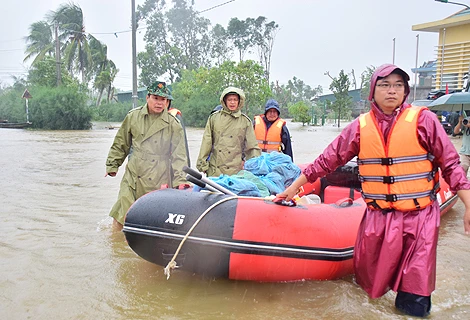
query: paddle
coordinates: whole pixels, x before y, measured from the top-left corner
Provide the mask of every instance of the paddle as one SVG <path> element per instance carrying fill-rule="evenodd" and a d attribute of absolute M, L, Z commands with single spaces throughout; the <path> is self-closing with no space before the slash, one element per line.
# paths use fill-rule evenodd
<path fill-rule="evenodd" d="M 205 177 L 204 175 L 197 171 L 189 167 L 185 166 L 184 165 L 183 170 L 183 171 L 187 173 L 196 179 L 200 181 L 205 183 L 205 184 L 210 186 L 227 195 L 231 195 L 236 196 L 236 194 L 227 189 L 213 181 Z"/>
<path fill-rule="evenodd" d="M 220 191 L 203 182 L 202 181 L 197 179 L 189 174 L 187 175 L 186 176 L 186 180 L 193 183 L 194 184 L 202 188 L 206 188 L 207 189 L 210 191 L 215 192 L 220 192 Z"/>

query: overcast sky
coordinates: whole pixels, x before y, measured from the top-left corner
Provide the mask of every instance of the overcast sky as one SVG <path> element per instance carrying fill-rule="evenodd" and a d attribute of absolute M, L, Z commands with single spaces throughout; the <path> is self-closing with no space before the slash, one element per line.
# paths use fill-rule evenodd
<path fill-rule="evenodd" d="M 276 37 L 272 57 L 271 80 L 278 80 L 282 85 L 295 76 L 313 87 L 320 85 L 327 91 L 331 80 L 324 73 L 328 71 L 333 76 L 337 76 L 342 68 L 348 73 L 354 69 L 359 86 L 361 72 L 371 65 L 376 66 L 385 63 L 391 63 L 393 59 L 393 41 L 395 37 L 395 63 L 410 73 L 413 83 L 414 75 L 410 72 L 416 63 L 417 36 L 419 33 L 418 66 L 425 61 L 435 59 L 438 34 L 412 31 L 412 25 L 424 23 L 443 19 L 464 8 L 458 5 L 440 3 L 432 0 L 250 0 L 237 0 L 200 14 L 210 20 L 213 26 L 218 23 L 226 27 L 233 16 L 241 20 L 263 16 L 279 24 L 280 29 Z M 109 58 L 114 61 L 120 71 L 114 85 L 121 90 L 132 90 L 131 13 L 131 0 L 74 0 L 82 9 L 84 15 L 86 30 L 107 45 Z M 11 84 L 11 75 L 18 76 L 25 75 L 30 62 L 23 63 L 25 45 L 24 38 L 29 32 L 29 26 L 36 21 L 44 20 L 47 13 L 58 8 L 60 4 L 68 1 L 52 0 L 43 1 L 39 0 L 1 0 L 2 17 L 0 21 L 0 81 L 4 84 Z M 230 0 L 195 0 L 195 9 L 200 12 Z M 145 30 L 138 32 L 137 52 L 144 51 L 143 37 Z M 136 5 L 143 4 L 144 0 L 136 0 Z M 470 1 L 459 1 L 465 4 L 470 5 Z M 113 32 L 120 32 L 116 38 Z"/>

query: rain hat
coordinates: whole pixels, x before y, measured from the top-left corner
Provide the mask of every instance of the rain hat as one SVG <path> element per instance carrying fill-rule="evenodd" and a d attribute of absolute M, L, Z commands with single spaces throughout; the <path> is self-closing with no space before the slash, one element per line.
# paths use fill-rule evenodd
<path fill-rule="evenodd" d="M 280 110 L 279 105 L 277 101 L 273 99 L 269 99 L 266 103 L 265 108 L 265 114 L 267 113 L 269 109 L 273 109 L 277 110 L 278 114 L 280 114 Z"/>
<path fill-rule="evenodd" d="M 371 80 L 369 99 L 369 101 L 372 101 L 374 96 L 375 86 L 378 80 L 386 77 L 393 73 L 401 75 L 404 81 L 405 87 L 405 102 L 406 98 L 410 92 L 410 88 L 408 82 L 410 79 L 409 75 L 402 69 L 392 64 L 383 64 L 376 69 L 372 75 Z"/>
<path fill-rule="evenodd" d="M 166 83 L 161 81 L 156 81 L 158 82 L 155 82 L 151 85 L 147 87 L 148 93 L 148 94 L 160 96 L 166 98 L 170 100 L 174 100 L 171 94 L 171 90 L 170 86 L 166 85 Z"/>

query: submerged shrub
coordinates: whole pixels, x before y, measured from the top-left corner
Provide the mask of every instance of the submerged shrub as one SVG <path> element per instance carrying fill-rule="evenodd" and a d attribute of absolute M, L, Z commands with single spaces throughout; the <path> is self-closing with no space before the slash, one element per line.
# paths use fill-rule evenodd
<path fill-rule="evenodd" d="M 52 88 L 42 87 L 38 87 L 31 91 L 33 97 L 29 102 L 29 107 L 30 119 L 33 128 L 47 129 L 52 130 L 82 130 L 91 128 L 91 110 L 86 106 L 87 97 L 86 93 L 81 92 L 74 86 L 68 87 L 58 87 Z"/>

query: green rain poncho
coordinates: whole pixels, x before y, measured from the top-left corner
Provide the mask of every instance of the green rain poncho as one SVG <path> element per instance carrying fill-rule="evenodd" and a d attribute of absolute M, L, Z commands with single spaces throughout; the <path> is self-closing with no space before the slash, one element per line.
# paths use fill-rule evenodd
<path fill-rule="evenodd" d="M 181 184 L 187 183 L 182 169 L 187 163 L 183 129 L 177 119 L 166 112 L 158 114 L 149 114 L 146 105 L 132 110 L 126 116 L 115 138 L 107 158 L 106 165 L 107 173 L 116 172 L 128 155 L 132 145 L 132 152 L 129 157 L 125 173 L 121 181 L 118 199 L 109 214 L 122 224 L 128 209 L 136 199 L 151 191 L 159 189 L 166 183 L 169 187 L 176 187 Z"/>
<path fill-rule="evenodd" d="M 261 155 L 254 132 L 252 122 L 241 110 L 245 102 L 245 96 L 242 90 L 234 87 L 230 87 L 224 90 L 220 98 L 222 109 L 210 115 L 206 125 L 197 162 L 197 168 L 199 171 L 206 172 L 207 176 L 218 176 L 222 174 L 232 175 L 237 173 L 242 170 L 244 161 Z M 236 93 L 240 96 L 239 107 L 234 111 L 230 111 L 224 101 L 224 97 L 229 93 Z"/>

